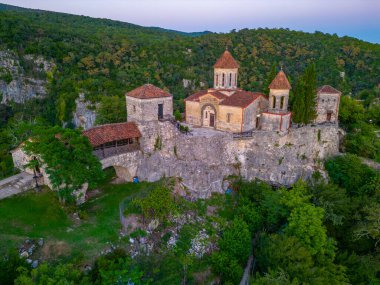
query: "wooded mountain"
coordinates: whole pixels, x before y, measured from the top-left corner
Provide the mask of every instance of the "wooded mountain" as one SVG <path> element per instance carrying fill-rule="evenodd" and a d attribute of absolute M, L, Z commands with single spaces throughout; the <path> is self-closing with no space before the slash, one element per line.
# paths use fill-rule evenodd
<path fill-rule="evenodd" d="M 212 83 L 212 65 L 227 46 L 241 65 L 239 76 L 240 87 L 251 90 L 260 91 L 264 90 L 267 75 L 272 65 L 278 66 L 283 65 L 293 84 L 308 63 L 315 62 L 317 70 L 318 84 L 330 84 L 347 93 L 372 88 L 380 82 L 380 45 L 368 43 L 357 39 L 317 32 L 313 34 L 282 29 L 245 29 L 224 34 L 208 33 L 185 33 L 157 28 L 149 28 L 117 21 L 36 10 L 26 9 L 0 4 L 0 29 L 1 49 L 11 49 L 21 57 L 26 54 L 40 55 L 55 62 L 57 66 L 51 81 L 49 94 L 50 104 L 60 102 L 62 107 L 56 110 L 64 120 L 69 120 L 74 106 L 74 101 L 80 92 L 85 92 L 88 99 L 95 101 L 104 96 L 121 96 L 126 92 L 142 84 L 149 82 L 161 87 L 166 87 L 174 96 L 177 106 L 183 107 L 180 101 L 199 87 L 199 82 L 203 82 L 209 87 Z M 183 79 L 190 79 L 194 84 L 189 88 L 183 88 Z M 344 81 L 340 75 L 345 74 Z"/>

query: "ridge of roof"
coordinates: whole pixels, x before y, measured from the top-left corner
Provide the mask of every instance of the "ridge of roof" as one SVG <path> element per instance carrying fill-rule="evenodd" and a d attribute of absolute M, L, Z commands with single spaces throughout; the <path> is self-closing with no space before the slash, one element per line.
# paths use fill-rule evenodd
<path fill-rule="evenodd" d="M 221 56 L 219 58 L 214 65 L 214 68 L 239 68 L 239 65 L 228 50 L 225 50 Z"/>
<path fill-rule="evenodd" d="M 338 94 L 342 94 L 342 92 L 329 85 L 324 85 L 322 86 L 317 89 L 317 93 L 321 93 Z"/>
<path fill-rule="evenodd" d="M 291 88 L 291 86 L 288 80 L 284 71 L 282 70 L 280 70 L 269 86 L 270 89 L 283 89 L 290 90 Z"/>
<path fill-rule="evenodd" d="M 142 99 L 162 98 L 163 97 L 169 97 L 173 96 L 171 94 L 156 86 L 152 84 L 145 84 L 132 90 L 126 93 L 126 96 Z"/>

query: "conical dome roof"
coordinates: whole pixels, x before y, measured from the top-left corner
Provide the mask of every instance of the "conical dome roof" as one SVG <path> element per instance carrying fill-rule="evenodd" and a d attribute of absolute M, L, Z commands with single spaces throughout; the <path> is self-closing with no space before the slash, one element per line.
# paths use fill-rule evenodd
<path fill-rule="evenodd" d="M 219 68 L 230 69 L 239 68 L 239 65 L 232 56 L 230 52 L 227 50 L 226 50 L 217 61 L 214 66 L 214 68 Z"/>
<path fill-rule="evenodd" d="M 269 86 L 270 89 L 283 89 L 290 90 L 291 88 L 291 86 L 287 78 L 285 73 L 281 70 L 274 79 Z"/>

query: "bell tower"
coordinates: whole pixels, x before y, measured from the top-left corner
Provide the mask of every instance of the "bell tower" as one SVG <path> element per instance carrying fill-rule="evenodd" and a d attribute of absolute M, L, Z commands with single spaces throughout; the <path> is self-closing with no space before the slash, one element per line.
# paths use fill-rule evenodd
<path fill-rule="evenodd" d="M 274 79 L 269 86 L 270 91 L 269 94 L 269 106 L 268 111 L 272 113 L 286 113 L 288 110 L 289 93 L 291 88 L 291 86 L 283 70 L 281 70 Z"/>
<path fill-rule="evenodd" d="M 214 89 L 223 89 L 232 90 L 237 89 L 237 81 L 239 64 L 237 63 L 228 50 L 226 50 L 217 61 L 214 67 Z"/>

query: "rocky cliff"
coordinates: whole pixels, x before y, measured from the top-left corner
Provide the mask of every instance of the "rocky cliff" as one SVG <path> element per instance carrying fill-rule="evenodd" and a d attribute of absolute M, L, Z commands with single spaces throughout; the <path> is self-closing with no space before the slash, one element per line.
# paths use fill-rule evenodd
<path fill-rule="evenodd" d="M 109 158 L 103 162 L 104 167 L 113 165 L 126 168 L 129 172 L 128 179 L 136 174 L 142 180 L 155 181 L 164 176 L 168 177 L 172 176 L 181 177 L 183 185 L 194 195 L 200 197 L 207 197 L 213 192 L 220 192 L 225 190 L 226 178 L 231 175 L 240 175 L 247 180 L 260 179 L 275 185 L 289 186 L 301 178 L 307 179 L 317 170 L 323 171 L 323 160 L 339 153 L 339 145 L 340 129 L 335 125 L 308 126 L 296 129 L 290 129 L 289 133 L 282 134 L 274 132 L 257 131 L 253 133 L 253 137 L 246 139 L 233 139 L 232 134 L 208 129 L 194 129 L 192 135 L 181 134 L 171 123 L 151 122 L 138 125 L 143 136 L 140 141 L 141 151 Z"/>
<path fill-rule="evenodd" d="M 82 128 L 85 130 L 91 128 L 95 126 L 96 116 L 96 109 L 98 106 L 97 104 L 93 104 L 85 99 L 84 93 L 80 93 L 82 94 L 79 94 L 79 98 L 76 99 L 76 108 L 74 112 L 73 113 L 73 123 L 76 128 Z"/>
<path fill-rule="evenodd" d="M 21 103 L 32 98 L 40 98 L 45 96 L 47 91 L 46 89 L 48 73 L 51 73 L 55 66 L 53 62 L 47 60 L 40 56 L 27 55 L 19 57 L 13 52 L 9 50 L 0 51 L 0 95 L 1 103 L 6 103 L 12 101 L 17 103 Z"/>

